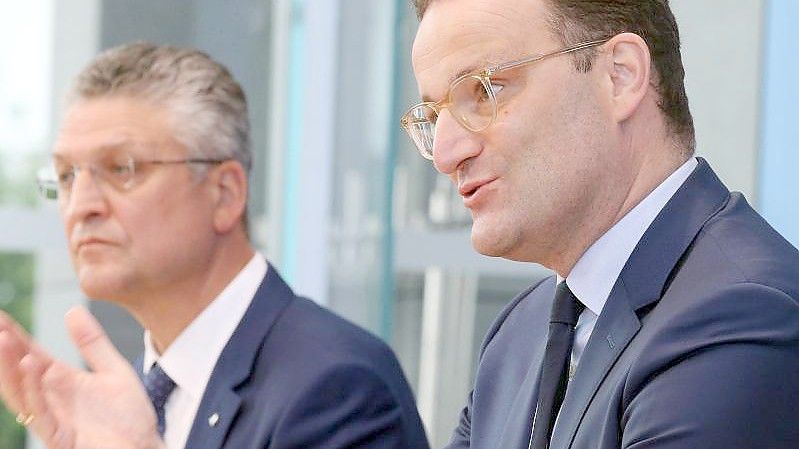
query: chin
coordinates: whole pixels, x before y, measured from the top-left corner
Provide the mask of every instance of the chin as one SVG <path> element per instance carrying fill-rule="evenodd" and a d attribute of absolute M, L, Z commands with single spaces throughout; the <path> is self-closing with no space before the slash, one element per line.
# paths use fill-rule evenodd
<path fill-rule="evenodd" d="M 514 236 L 516 233 L 512 230 L 503 231 L 503 227 L 499 226 L 482 223 L 476 221 L 473 225 L 471 235 L 471 241 L 474 248 L 477 252 L 486 256 L 507 258 L 514 248 Z"/>
<path fill-rule="evenodd" d="M 106 285 L 99 285 L 98 283 L 89 281 L 80 281 L 80 287 L 83 292 L 88 299 L 97 300 L 104 300 L 113 301 L 112 297 L 114 289 L 110 288 Z"/>
<path fill-rule="evenodd" d="M 107 300 L 113 302 L 125 292 L 129 283 L 126 278 L 118 273 L 112 273 L 108 267 L 97 267 L 85 266 L 78 269 L 78 278 L 80 287 L 83 292 L 88 298 L 98 300 Z"/>
<path fill-rule="evenodd" d="M 492 257 L 500 257 L 511 261 L 541 263 L 540 254 L 536 250 L 536 244 L 541 242 L 532 242 L 521 227 L 515 226 L 503 226 L 498 223 L 490 223 L 479 221 L 475 221 L 472 228 L 471 241 L 475 250 L 481 254 Z"/>

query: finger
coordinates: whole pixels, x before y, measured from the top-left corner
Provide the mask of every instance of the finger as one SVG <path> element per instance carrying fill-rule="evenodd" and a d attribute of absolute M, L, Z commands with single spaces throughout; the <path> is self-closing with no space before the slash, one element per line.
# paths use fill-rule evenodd
<path fill-rule="evenodd" d="M 20 337 L 24 339 L 29 339 L 28 333 L 10 316 L 6 313 L 0 310 L 0 330 L 7 330 L 12 332 Z"/>
<path fill-rule="evenodd" d="M 52 438 L 53 447 L 62 448 L 72 448 L 75 443 L 76 433 L 75 422 L 77 411 L 77 394 L 80 382 L 84 382 L 87 373 L 62 362 L 56 362 L 49 367 L 42 378 L 42 383 L 46 406 L 56 425 L 56 431 Z"/>
<path fill-rule="evenodd" d="M 43 379 L 48 368 L 47 363 L 34 355 L 26 355 L 19 364 L 23 375 L 23 388 L 28 409 L 27 413 L 33 417 L 28 428 L 40 437 L 49 448 L 56 448 L 65 447 L 62 436 L 63 432 L 59 432 L 59 424 L 56 420 L 45 398 Z"/>
<path fill-rule="evenodd" d="M 44 360 L 51 361 L 51 357 L 31 339 L 29 334 L 20 325 L 4 312 L 0 311 L 0 395 L 9 409 L 16 413 L 28 413 L 24 398 L 22 382 L 22 375 L 19 364 L 23 357 L 29 353 L 36 353 Z"/>
<path fill-rule="evenodd" d="M 0 396 L 11 411 L 15 413 L 25 413 L 26 408 L 22 387 L 22 373 L 20 370 L 19 363 L 26 354 L 27 350 L 10 331 L 4 330 L 0 332 Z"/>
<path fill-rule="evenodd" d="M 37 351 L 44 355 L 49 356 L 33 339 L 29 333 L 16 321 L 4 312 L 0 311 L 0 332 L 6 332 L 13 344 L 19 348 L 21 353 L 35 352 Z"/>
<path fill-rule="evenodd" d="M 31 340 L 27 332 L 15 321 L 4 312 L 0 311 L 0 333 L 6 336 L 8 354 L 4 355 L 17 356 L 14 363 L 18 363 L 22 356 L 28 352 Z"/>
<path fill-rule="evenodd" d="M 94 371 L 111 371 L 130 370 L 129 364 L 115 348 L 98 322 L 85 307 L 78 306 L 70 310 L 66 316 L 66 323 L 72 339 L 89 367 Z"/>

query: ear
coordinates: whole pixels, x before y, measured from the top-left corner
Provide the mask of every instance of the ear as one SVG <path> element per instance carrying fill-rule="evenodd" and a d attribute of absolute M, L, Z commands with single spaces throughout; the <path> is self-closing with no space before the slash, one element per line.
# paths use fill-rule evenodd
<path fill-rule="evenodd" d="M 650 76 L 651 72 L 651 61 L 649 49 L 645 41 L 638 34 L 628 33 L 623 33 L 615 36 L 605 44 L 611 65 L 609 66 L 610 78 L 612 85 L 612 106 L 614 119 L 620 123 L 630 118 L 637 110 L 646 96 L 651 84 Z"/>
<path fill-rule="evenodd" d="M 222 163 L 213 169 L 209 174 L 215 208 L 213 213 L 215 231 L 222 234 L 229 233 L 240 224 L 247 206 L 248 182 L 246 172 L 238 161 L 229 160 Z"/>

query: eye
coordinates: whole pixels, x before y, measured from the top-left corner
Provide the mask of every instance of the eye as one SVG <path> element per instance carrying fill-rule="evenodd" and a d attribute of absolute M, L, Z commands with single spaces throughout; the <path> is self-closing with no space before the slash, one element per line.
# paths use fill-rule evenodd
<path fill-rule="evenodd" d="M 475 99 L 476 99 L 478 103 L 482 103 L 488 101 L 489 101 L 489 94 L 485 87 L 482 83 L 479 82 L 474 84 L 474 90 L 473 95 Z"/>
<path fill-rule="evenodd" d="M 125 164 L 119 163 L 114 163 L 109 166 L 109 170 L 112 174 L 117 175 L 128 175 L 131 171 L 130 164 L 126 163 Z"/>
<path fill-rule="evenodd" d="M 131 167 L 129 163 L 115 162 L 109 162 L 104 165 L 102 169 L 105 173 L 106 179 L 112 183 L 115 187 L 120 188 L 129 181 L 132 175 Z"/>
<path fill-rule="evenodd" d="M 492 81 L 490 84 L 490 88 L 491 88 L 495 96 L 504 89 L 504 85 L 500 84 L 497 82 Z"/>
<path fill-rule="evenodd" d="M 75 169 L 71 166 L 64 166 L 60 167 L 55 168 L 57 182 L 63 186 L 69 185 L 73 182 L 75 175 Z"/>
<path fill-rule="evenodd" d="M 125 180 L 130 177 L 133 169 L 131 159 L 127 154 L 116 154 L 115 155 L 111 155 L 99 164 L 99 168 L 107 175 L 117 179 Z"/>
<path fill-rule="evenodd" d="M 481 82 L 475 88 L 475 97 L 479 103 L 490 102 L 489 93 Z M 495 81 L 491 80 L 488 85 L 492 92 L 495 98 L 504 87 L 505 86 Z"/>

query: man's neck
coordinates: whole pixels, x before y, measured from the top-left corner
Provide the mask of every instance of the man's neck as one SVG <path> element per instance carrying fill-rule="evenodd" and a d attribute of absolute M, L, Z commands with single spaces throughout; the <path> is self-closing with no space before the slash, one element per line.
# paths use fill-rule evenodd
<path fill-rule="evenodd" d="M 190 325 L 239 273 L 253 257 L 254 251 L 247 242 L 245 245 L 228 245 L 211 257 L 206 270 L 199 271 L 188 277 L 172 284 L 167 288 L 147 293 L 145 299 L 139 298 L 134 302 L 122 304 L 150 334 L 153 344 L 159 353 L 163 353 L 186 327 Z"/>
<path fill-rule="evenodd" d="M 565 279 L 588 248 L 626 215 L 670 175 L 689 158 L 673 151 L 651 152 L 638 164 L 639 168 L 635 177 L 631 179 L 626 195 L 596 216 L 589 219 L 583 226 L 582 239 L 571 238 L 573 245 L 570 250 L 560 250 L 558 259 L 549 266 Z"/>

